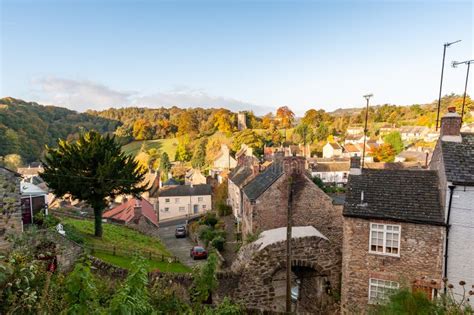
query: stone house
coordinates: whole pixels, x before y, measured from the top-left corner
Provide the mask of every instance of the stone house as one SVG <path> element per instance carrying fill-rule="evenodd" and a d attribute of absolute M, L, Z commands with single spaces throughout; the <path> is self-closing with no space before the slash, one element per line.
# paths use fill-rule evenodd
<path fill-rule="evenodd" d="M 229 174 L 228 179 L 228 197 L 227 204 L 232 207 L 233 214 L 238 223 L 240 223 L 242 219 L 242 188 L 260 172 L 260 166 L 257 159 L 252 156 L 239 156 L 238 161 L 238 166 Z"/>
<path fill-rule="evenodd" d="M 221 150 L 217 157 L 214 159 L 213 164 L 213 169 L 216 170 L 232 169 L 236 167 L 237 163 L 235 159 L 230 155 L 230 150 L 228 146 L 224 144 L 221 145 Z"/>
<path fill-rule="evenodd" d="M 362 135 L 364 134 L 364 130 L 363 127 L 355 126 L 349 126 L 346 131 L 346 135 Z"/>
<path fill-rule="evenodd" d="M 212 208 L 212 190 L 210 185 L 206 184 L 202 184 L 198 185 L 181 185 L 165 186 L 159 190 L 158 207 L 158 217 L 159 221 L 176 218 L 201 214 L 210 211 Z"/>
<path fill-rule="evenodd" d="M 185 175 L 185 185 L 193 185 L 206 184 L 207 182 L 207 178 L 203 175 L 199 169 L 197 169 L 191 168 L 193 169 L 188 170 Z"/>
<path fill-rule="evenodd" d="M 246 129 L 247 129 L 246 116 L 245 112 L 239 112 L 237 115 L 237 125 L 239 131 Z"/>
<path fill-rule="evenodd" d="M 325 146 L 323 148 L 323 158 L 330 158 L 337 157 L 341 157 L 343 153 L 343 149 L 342 148 L 338 143 L 334 142 L 327 142 Z"/>
<path fill-rule="evenodd" d="M 305 159 L 301 157 L 287 157 L 277 156 L 275 161 L 264 171 L 259 174 L 243 187 L 242 206 L 242 232 L 244 239 L 248 237 L 270 229 L 283 227 L 287 225 L 287 213 L 289 200 L 292 208 L 294 226 L 313 226 L 335 244 L 339 244 L 342 240 L 342 214 L 332 203 L 332 199 L 327 195 L 310 179 L 310 175 L 305 171 Z"/>
<path fill-rule="evenodd" d="M 20 174 L 4 167 L 0 167 L 0 242 L 0 252 L 6 251 L 10 246 L 6 239 L 9 234 L 20 234 L 23 230 L 20 201 Z"/>
<path fill-rule="evenodd" d="M 400 133 L 402 140 L 408 142 L 413 141 L 420 140 L 424 139 L 426 135 L 430 132 L 430 128 L 423 126 L 404 126 L 400 128 Z"/>
<path fill-rule="evenodd" d="M 370 304 L 383 303 L 391 291 L 405 286 L 426 292 L 429 298 L 435 296 L 442 285 L 443 243 L 445 234 L 444 217 L 438 190 L 438 176 L 435 171 L 419 170 L 406 170 L 360 169 L 360 158 L 353 158 L 351 162 L 351 171 L 343 214 L 344 236 L 342 250 L 342 278 L 341 309 L 343 314 L 364 313 Z"/>
<path fill-rule="evenodd" d="M 474 247 L 466 244 L 472 244 L 472 239 L 474 228 L 474 133 L 461 133 L 461 116 L 455 112 L 455 108 L 449 108 L 447 113 L 441 120 L 440 136 L 433 153 L 429 168 L 438 172 L 440 180 L 439 185 L 446 226 L 445 255 L 443 276 L 447 278 L 454 286 L 455 298 L 462 299 L 463 289 L 458 284 L 461 280 L 465 281 L 468 291 L 474 283 Z M 469 303 L 474 307 L 474 300 L 471 296 Z"/>
<path fill-rule="evenodd" d="M 364 135 L 362 134 L 350 134 L 345 137 L 344 144 L 356 144 L 363 143 L 364 141 Z"/>

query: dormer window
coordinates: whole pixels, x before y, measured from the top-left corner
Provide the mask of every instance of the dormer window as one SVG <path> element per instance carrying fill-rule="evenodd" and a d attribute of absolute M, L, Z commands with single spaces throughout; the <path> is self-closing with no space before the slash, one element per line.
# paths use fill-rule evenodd
<path fill-rule="evenodd" d="M 400 239 L 401 225 L 391 225 L 385 224 L 371 223 L 370 226 L 369 252 L 371 253 L 394 256 L 400 256 Z"/>

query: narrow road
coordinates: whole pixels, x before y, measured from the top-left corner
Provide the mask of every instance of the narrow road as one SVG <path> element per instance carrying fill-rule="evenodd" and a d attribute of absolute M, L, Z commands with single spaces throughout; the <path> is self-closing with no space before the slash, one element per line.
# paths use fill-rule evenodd
<path fill-rule="evenodd" d="M 191 248 L 195 245 L 187 238 L 175 238 L 175 228 L 180 225 L 185 225 L 186 219 L 177 219 L 179 220 L 169 221 L 165 223 L 160 223 L 159 231 L 158 232 L 161 240 L 170 252 L 179 259 L 180 262 L 190 267 L 192 267 L 205 262 L 205 260 L 194 260 L 190 257 L 189 253 Z"/>

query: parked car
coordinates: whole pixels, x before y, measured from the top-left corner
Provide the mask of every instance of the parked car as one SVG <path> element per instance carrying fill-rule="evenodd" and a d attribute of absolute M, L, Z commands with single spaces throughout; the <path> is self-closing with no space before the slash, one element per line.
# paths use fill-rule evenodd
<path fill-rule="evenodd" d="M 207 259 L 208 255 L 208 253 L 206 249 L 201 246 L 195 246 L 191 248 L 190 252 L 190 256 L 194 259 Z"/>
<path fill-rule="evenodd" d="M 178 226 L 175 231 L 175 237 L 178 238 L 183 238 L 187 236 L 185 235 L 187 235 L 185 226 Z"/>

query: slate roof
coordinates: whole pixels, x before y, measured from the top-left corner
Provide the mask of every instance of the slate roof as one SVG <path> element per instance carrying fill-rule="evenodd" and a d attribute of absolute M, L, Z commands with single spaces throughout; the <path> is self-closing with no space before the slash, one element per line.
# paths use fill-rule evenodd
<path fill-rule="evenodd" d="M 332 142 L 328 142 L 332 148 L 337 150 L 338 149 L 342 149 L 342 148 L 338 143 Z"/>
<path fill-rule="evenodd" d="M 180 185 L 180 183 L 173 178 L 170 178 L 164 182 L 163 185 L 164 186 L 171 186 Z"/>
<path fill-rule="evenodd" d="M 251 200 L 255 200 L 273 184 L 283 173 L 283 167 L 281 163 L 275 162 L 263 172 L 257 175 L 254 179 L 244 186 L 243 191 L 246 196 Z"/>
<path fill-rule="evenodd" d="M 207 184 L 200 184 L 198 185 L 184 185 L 170 186 L 164 187 L 158 192 L 159 197 L 163 197 L 186 196 L 190 196 L 190 195 L 194 196 L 211 195 L 212 191 L 211 186 Z"/>
<path fill-rule="evenodd" d="M 418 170 L 387 170 L 363 169 L 362 175 L 350 175 L 347 188 L 346 201 L 344 206 L 343 215 L 350 217 L 358 217 L 368 219 L 381 219 L 405 222 L 420 223 L 438 225 L 444 224 L 443 208 L 441 204 L 438 188 L 438 176 L 436 171 Z M 364 198 L 361 202 L 362 191 Z"/>
<path fill-rule="evenodd" d="M 441 141 L 441 147 L 447 180 L 454 183 L 461 184 L 474 184 L 474 133 L 461 133 L 462 138 L 462 142 L 455 142 Z"/>
<path fill-rule="evenodd" d="M 239 166 L 231 172 L 229 176 L 229 180 L 239 187 L 243 184 L 248 177 L 252 175 L 252 169 L 246 166 L 242 165 L 240 166 Z"/>

